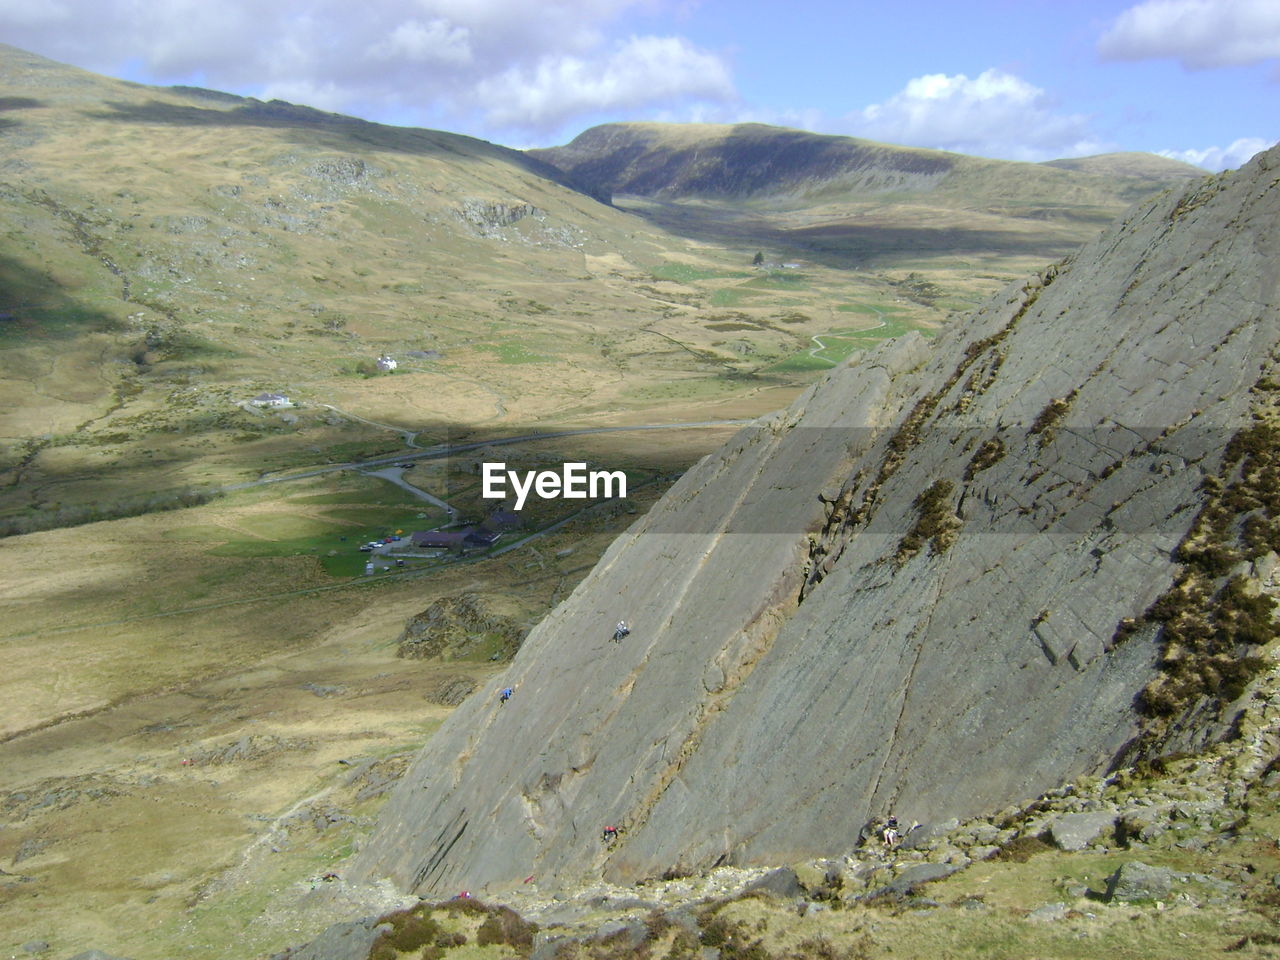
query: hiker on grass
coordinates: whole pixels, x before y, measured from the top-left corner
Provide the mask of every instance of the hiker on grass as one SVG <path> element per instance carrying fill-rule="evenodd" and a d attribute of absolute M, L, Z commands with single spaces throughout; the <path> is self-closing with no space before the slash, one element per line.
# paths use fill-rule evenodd
<path fill-rule="evenodd" d="M 613 638 L 614 642 L 619 642 L 624 638 L 629 635 L 630 631 L 628 626 L 625 620 L 619 620 L 616 626 Z"/>

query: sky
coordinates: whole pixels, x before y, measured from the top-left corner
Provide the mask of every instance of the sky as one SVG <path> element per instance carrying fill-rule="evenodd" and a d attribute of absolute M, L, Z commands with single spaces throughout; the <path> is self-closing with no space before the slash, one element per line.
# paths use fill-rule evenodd
<path fill-rule="evenodd" d="M 971 0 L 842 0 L 216 0 L 0 0 L 0 41 L 93 71 L 144 83 L 197 85 L 267 100 L 276 98 L 386 123 L 442 129 L 517 147 L 558 145 L 598 123 L 647 120 L 720 123 L 759 122 L 1005 159 L 1035 161 L 1129 150 L 1154 152 L 1213 170 L 1235 167 L 1280 138 L 1280 0 Z"/>

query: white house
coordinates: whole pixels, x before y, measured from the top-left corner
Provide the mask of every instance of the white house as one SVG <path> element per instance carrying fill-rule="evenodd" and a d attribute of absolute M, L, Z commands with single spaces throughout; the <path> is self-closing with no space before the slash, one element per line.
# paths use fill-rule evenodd
<path fill-rule="evenodd" d="M 380 372 L 388 372 L 397 369 L 398 363 L 391 356 L 384 354 L 378 358 L 377 367 Z"/>
<path fill-rule="evenodd" d="M 293 405 L 286 395 L 276 393 L 262 393 L 253 398 L 250 402 L 255 406 L 273 408 L 287 408 Z"/>

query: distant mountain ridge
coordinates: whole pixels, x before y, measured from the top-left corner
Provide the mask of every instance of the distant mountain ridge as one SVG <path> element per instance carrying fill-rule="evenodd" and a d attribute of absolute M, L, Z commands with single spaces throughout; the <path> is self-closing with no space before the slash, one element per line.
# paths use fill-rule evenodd
<path fill-rule="evenodd" d="M 752 123 L 734 125 L 619 123 L 592 127 L 564 146 L 527 151 L 569 173 L 597 191 L 662 198 L 747 199 L 755 197 L 810 196 L 840 192 L 853 196 L 936 191 L 950 180 L 954 189 L 966 189 L 998 170 L 1005 178 L 1005 198 L 1030 191 L 1042 201 L 1085 195 L 1094 202 L 1128 202 L 1149 191 L 1152 180 L 1172 182 L 1206 176 L 1199 168 L 1146 154 L 1119 154 L 1039 164 L 989 160 L 936 150 L 911 148 Z"/>
<path fill-rule="evenodd" d="M 1206 171 L 1189 164 L 1156 154 L 1137 152 L 1118 152 L 1089 156 L 1046 161 L 1041 165 L 1069 170 L 1157 180 L 1188 179 L 1206 176 Z"/>

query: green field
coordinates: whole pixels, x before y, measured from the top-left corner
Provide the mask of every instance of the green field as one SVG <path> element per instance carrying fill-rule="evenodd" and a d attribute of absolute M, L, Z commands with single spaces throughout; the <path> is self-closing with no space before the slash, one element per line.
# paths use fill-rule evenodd
<path fill-rule="evenodd" d="M 407 538 L 412 531 L 435 528 L 448 520 L 441 509 L 414 499 L 397 488 L 376 479 L 358 478 L 357 482 L 346 481 L 344 491 L 286 496 L 273 503 L 258 488 L 227 499 L 219 503 L 220 522 L 170 527 L 162 533 L 163 540 L 204 545 L 205 554 L 212 557 L 245 558 L 315 557 L 328 578 L 348 578 L 363 575 L 367 555 L 357 550 L 360 544 L 400 532 Z"/>
<path fill-rule="evenodd" d="M 485 351 L 494 354 L 501 363 L 508 364 L 520 364 L 545 363 L 553 361 L 554 357 L 534 353 L 523 344 L 515 341 L 506 341 L 494 344 L 477 344 L 476 349 Z"/>
<path fill-rule="evenodd" d="M 809 275 L 795 270 L 787 270 L 772 270 L 747 282 L 745 286 L 773 289 L 795 290 L 805 288 L 812 279 Z"/>
<path fill-rule="evenodd" d="M 743 278 L 751 276 L 748 272 L 721 269 L 698 267 L 684 263 L 667 263 L 652 268 L 650 272 L 655 279 L 684 283 L 710 279 Z"/>
<path fill-rule="evenodd" d="M 905 318 L 888 315 L 896 308 L 879 308 L 883 315 L 880 326 L 861 330 L 838 329 L 816 335 L 823 345 L 819 348 L 816 344 L 766 368 L 772 372 L 801 372 L 828 369 L 841 363 L 853 354 L 873 347 L 885 340 L 894 338 L 914 330 L 928 337 L 935 336 L 937 331 L 922 327 Z M 876 310 L 865 304 L 839 305 L 838 310 L 876 315 Z"/>
<path fill-rule="evenodd" d="M 745 289 L 741 286 L 717 288 L 711 295 L 710 300 L 711 305 L 724 307 L 735 306 L 761 296 L 760 291 Z"/>

